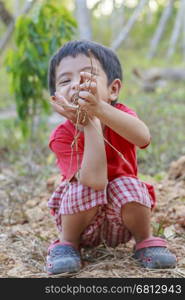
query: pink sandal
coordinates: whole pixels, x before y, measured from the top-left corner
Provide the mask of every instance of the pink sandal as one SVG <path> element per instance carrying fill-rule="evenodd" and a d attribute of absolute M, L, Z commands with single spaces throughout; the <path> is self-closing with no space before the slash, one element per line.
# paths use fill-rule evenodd
<path fill-rule="evenodd" d="M 142 267 L 153 269 L 157 269 L 172 268 L 176 267 L 177 261 L 177 259 L 175 255 L 171 253 L 167 247 L 167 243 L 164 239 L 157 237 L 153 237 L 146 239 L 136 244 L 134 249 L 135 253 L 134 254 L 134 258 L 138 260 L 140 263 Z"/>

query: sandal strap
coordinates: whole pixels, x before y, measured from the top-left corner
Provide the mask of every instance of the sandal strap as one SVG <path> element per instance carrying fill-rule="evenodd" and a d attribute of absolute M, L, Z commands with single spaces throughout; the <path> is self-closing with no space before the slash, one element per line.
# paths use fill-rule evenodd
<path fill-rule="evenodd" d="M 167 241 L 161 238 L 157 237 L 150 237 L 152 238 L 148 238 L 140 242 L 135 245 L 135 249 L 136 251 L 144 248 L 153 247 L 167 247 Z"/>
<path fill-rule="evenodd" d="M 75 248 L 73 244 L 69 242 L 59 242 L 61 241 L 57 239 L 58 240 L 54 240 L 56 241 L 52 242 L 48 248 L 48 252 L 50 252 L 55 246 L 60 245 L 66 245 L 71 246 Z"/>

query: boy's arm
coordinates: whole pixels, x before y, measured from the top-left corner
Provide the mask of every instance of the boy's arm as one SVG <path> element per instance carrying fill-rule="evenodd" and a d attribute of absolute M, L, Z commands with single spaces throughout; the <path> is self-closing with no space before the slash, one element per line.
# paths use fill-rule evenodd
<path fill-rule="evenodd" d="M 150 140 L 150 135 L 148 127 L 144 124 L 144 122 L 137 118 L 125 112 L 118 109 L 103 101 L 101 101 L 99 105 L 99 108 L 95 114 L 101 121 L 103 123 L 109 127 L 121 136 L 125 138 L 125 139 L 141 148 L 149 144 Z"/>
<path fill-rule="evenodd" d="M 109 127 L 121 136 L 133 144 L 141 148 L 142 148 L 150 143 L 150 135 L 148 127 L 144 123 L 144 122 L 137 118 L 125 112 L 114 107 L 108 103 L 104 101 L 100 100 L 98 101 L 94 98 L 93 98 L 87 91 L 80 92 L 80 97 L 85 100 L 79 100 L 80 105 L 82 108 L 98 118 L 105 125 Z"/>
<path fill-rule="evenodd" d="M 107 162 L 104 142 L 102 129 L 100 121 L 95 116 L 84 128 L 84 136 L 85 140 L 84 151 L 79 177 L 79 181 L 83 184 L 97 190 L 105 189 L 107 182 Z M 98 132 L 95 130 L 94 126 L 96 127 Z M 94 127 L 92 124 L 93 121 Z"/>
<path fill-rule="evenodd" d="M 107 102 L 102 100 L 99 96 L 97 90 L 97 84 L 95 78 L 91 83 L 91 91 L 95 91 L 91 93 L 87 90 L 83 89 L 85 84 L 80 85 L 81 88 L 79 94 L 79 98 L 78 102 L 81 108 L 85 111 L 92 116 L 96 116 L 103 124 L 109 127 L 121 136 L 133 144 L 138 146 L 142 148 L 150 143 L 150 135 L 148 127 L 139 119 L 129 114 L 114 107 Z M 86 72 L 82 72 L 82 77 L 83 75 L 86 80 L 91 78 L 90 74 Z M 109 90 L 109 100 L 116 100 L 111 98 L 111 94 Z M 115 92 L 113 96 L 116 96 Z"/>

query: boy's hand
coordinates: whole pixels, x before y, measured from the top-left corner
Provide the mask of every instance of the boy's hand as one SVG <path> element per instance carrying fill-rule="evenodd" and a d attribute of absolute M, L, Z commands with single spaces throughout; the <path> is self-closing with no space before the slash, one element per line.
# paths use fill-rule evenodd
<path fill-rule="evenodd" d="M 97 82 L 95 76 L 90 73 L 86 72 L 82 72 L 80 73 L 82 80 L 82 82 L 79 87 L 79 98 L 78 103 L 83 110 L 87 112 L 90 117 L 95 116 L 98 111 L 100 107 L 101 104 L 98 96 L 97 87 Z"/>
<path fill-rule="evenodd" d="M 51 100 L 51 104 L 54 110 L 64 117 L 68 119 L 73 123 L 76 124 L 78 116 L 77 113 L 77 107 L 76 107 L 73 105 L 69 104 L 69 103 L 64 97 L 60 95 L 56 92 L 53 100 Z M 81 111 L 79 117 L 78 122 L 79 124 L 84 126 L 88 123 L 88 119 L 85 112 L 83 111 Z"/>

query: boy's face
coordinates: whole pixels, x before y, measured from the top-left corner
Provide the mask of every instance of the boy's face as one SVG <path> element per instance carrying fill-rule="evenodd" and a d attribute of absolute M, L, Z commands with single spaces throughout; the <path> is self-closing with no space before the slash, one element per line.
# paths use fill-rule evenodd
<path fill-rule="evenodd" d="M 91 63 L 90 58 L 82 54 L 78 54 L 76 57 L 68 56 L 62 59 L 60 63 L 56 69 L 56 91 L 64 97 L 67 101 L 72 102 L 74 94 L 78 92 L 78 88 L 81 83 L 83 83 L 79 81 L 81 80 L 80 72 L 84 72 L 91 73 Z M 100 99 L 106 102 L 111 102 L 110 95 L 110 89 L 108 85 L 108 82 L 106 74 L 102 68 L 100 62 L 93 56 L 92 60 L 93 68 L 93 75 L 95 76 L 97 83 L 97 90 L 99 99 Z"/>

